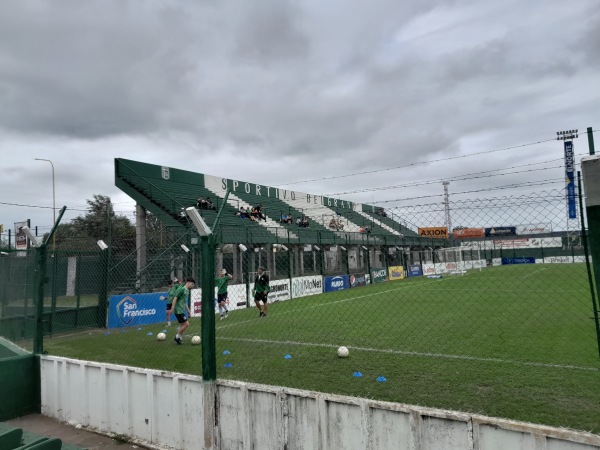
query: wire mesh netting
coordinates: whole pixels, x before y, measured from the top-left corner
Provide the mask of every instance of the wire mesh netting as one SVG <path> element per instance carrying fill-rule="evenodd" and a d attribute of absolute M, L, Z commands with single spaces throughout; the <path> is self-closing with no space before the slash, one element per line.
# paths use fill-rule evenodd
<path fill-rule="evenodd" d="M 578 220 L 566 217 L 563 190 L 517 196 L 452 202 L 447 209 L 441 203 L 373 208 L 354 215 L 335 213 L 319 218 L 307 207 L 300 218 L 282 211 L 280 223 L 249 227 L 240 216 L 225 219 L 216 232 L 213 275 L 218 377 L 469 411 L 597 431 L 600 412 L 600 363 L 594 298 L 585 253 L 586 236 Z M 193 374 L 201 374 L 201 338 L 202 272 L 201 240 L 192 227 L 149 226 L 149 221 L 133 236 L 118 236 L 107 231 L 104 250 L 94 241 L 62 243 L 48 252 L 44 298 L 45 348 L 50 354 Z M 34 265 L 31 252 L 0 258 L 3 283 L 1 335 L 25 341 L 30 337 L 32 296 L 29 281 Z"/>

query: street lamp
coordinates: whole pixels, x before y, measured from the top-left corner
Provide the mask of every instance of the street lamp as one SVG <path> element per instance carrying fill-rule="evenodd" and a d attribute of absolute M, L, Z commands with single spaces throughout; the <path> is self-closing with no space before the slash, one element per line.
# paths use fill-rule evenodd
<path fill-rule="evenodd" d="M 34 158 L 34 160 L 50 162 L 52 169 L 52 179 L 53 201 L 53 225 L 55 224 L 56 220 L 56 215 L 55 194 L 55 175 L 54 166 L 51 160 L 47 159 Z M 55 250 L 55 233 L 53 236 L 53 250 Z"/>

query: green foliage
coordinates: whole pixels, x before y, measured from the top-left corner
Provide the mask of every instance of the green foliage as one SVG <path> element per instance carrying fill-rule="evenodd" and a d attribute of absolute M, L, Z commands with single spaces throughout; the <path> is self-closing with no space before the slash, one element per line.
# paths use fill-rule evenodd
<path fill-rule="evenodd" d="M 86 213 L 75 218 L 69 223 L 59 225 L 56 234 L 56 243 L 58 248 L 65 249 L 93 250 L 97 249 L 96 243 L 99 239 L 111 244 L 113 253 L 127 253 L 135 247 L 135 227 L 127 217 L 115 214 L 112 202 L 109 196 L 99 195 L 94 195 L 92 199 L 87 200 L 88 209 Z"/>

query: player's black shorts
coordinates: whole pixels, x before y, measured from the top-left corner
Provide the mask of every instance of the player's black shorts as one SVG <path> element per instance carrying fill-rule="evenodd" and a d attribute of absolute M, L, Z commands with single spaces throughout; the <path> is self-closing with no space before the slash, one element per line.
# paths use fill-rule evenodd
<path fill-rule="evenodd" d="M 172 304 L 168 304 L 166 305 L 166 309 L 168 312 L 171 308 L 172 310 Z"/>
<path fill-rule="evenodd" d="M 226 293 L 222 293 L 224 294 L 218 294 L 218 303 L 222 302 L 226 302 L 228 297 L 228 294 Z"/>
<path fill-rule="evenodd" d="M 267 303 L 268 292 L 258 293 L 259 292 L 255 293 L 255 301 L 261 301 L 265 303 Z"/>
<path fill-rule="evenodd" d="M 182 324 L 186 322 L 188 319 L 185 314 L 175 314 L 176 320 L 177 318 L 178 323 Z"/>

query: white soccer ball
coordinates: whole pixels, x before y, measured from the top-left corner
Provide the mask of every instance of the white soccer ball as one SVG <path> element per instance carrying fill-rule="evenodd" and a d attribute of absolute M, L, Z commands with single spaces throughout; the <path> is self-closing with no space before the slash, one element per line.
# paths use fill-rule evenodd
<path fill-rule="evenodd" d="M 347 347 L 343 346 L 342 346 L 338 348 L 337 352 L 339 357 L 344 358 L 348 357 L 349 355 L 349 351 Z"/>
<path fill-rule="evenodd" d="M 200 344 L 201 340 L 201 339 L 198 335 L 192 337 L 191 342 L 193 345 L 197 345 Z"/>
<path fill-rule="evenodd" d="M 166 338 L 166 334 L 161 332 L 157 334 L 157 340 L 160 341 L 164 341 Z"/>

